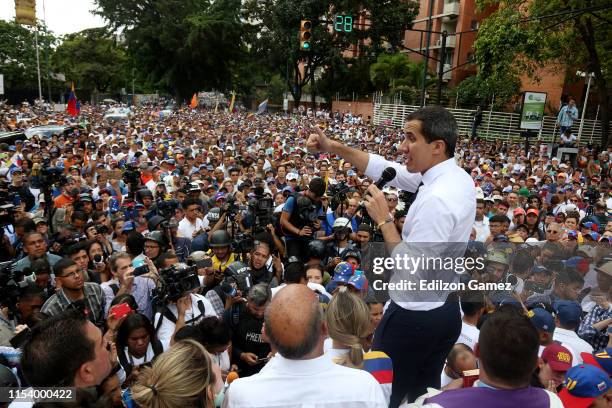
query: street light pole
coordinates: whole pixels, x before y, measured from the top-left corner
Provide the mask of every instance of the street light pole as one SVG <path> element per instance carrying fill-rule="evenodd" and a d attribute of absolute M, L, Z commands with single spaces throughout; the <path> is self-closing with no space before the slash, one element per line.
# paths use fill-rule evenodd
<path fill-rule="evenodd" d="M 582 109 L 581 118 L 581 119 L 578 132 L 577 139 L 580 140 L 582 132 L 584 126 L 584 122 L 585 114 L 589 96 L 591 83 L 591 80 L 593 76 L 593 73 L 588 73 L 580 71 L 577 71 L 576 74 L 578 76 L 584 77 L 588 74 L 587 88 Z"/>
<path fill-rule="evenodd" d="M 36 51 L 37 73 L 38 79 L 39 101 L 41 101 L 41 103 L 43 99 L 42 94 L 41 75 L 40 68 L 39 47 L 38 42 L 38 26 L 35 26 L 35 41 Z"/>

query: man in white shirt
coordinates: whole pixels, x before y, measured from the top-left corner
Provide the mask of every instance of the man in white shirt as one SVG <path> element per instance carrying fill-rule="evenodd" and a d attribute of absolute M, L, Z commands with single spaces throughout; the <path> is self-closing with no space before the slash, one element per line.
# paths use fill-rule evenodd
<path fill-rule="evenodd" d="M 233 381 L 226 395 L 223 406 L 229 408 L 288 407 L 335 407 L 352 408 L 363 407 L 382 408 L 387 406 L 381 387 L 371 374 L 365 371 L 341 366 L 324 356 L 323 345 L 328 331 L 318 299 L 314 293 L 304 285 L 292 284 L 278 292 L 266 310 L 264 332 L 273 349 L 278 350 L 276 355 L 258 374 Z"/>
<path fill-rule="evenodd" d="M 556 327 L 553 336 L 553 341 L 569 345 L 569 349 L 573 356 L 573 365 L 583 364 L 583 359 L 580 353 L 585 353 L 589 354 L 593 352 L 593 347 L 587 342 L 579 337 L 576 332 L 581 320 L 582 309 L 580 304 L 576 301 L 564 300 L 560 300 L 554 303 L 554 308 L 556 313 L 555 320 Z"/>
<path fill-rule="evenodd" d="M 485 203 L 483 199 L 478 199 L 476 205 L 476 215 L 474 225 L 476 232 L 476 241 L 483 242 L 488 238 L 490 234 L 489 223 L 489 219 L 484 216 Z"/>
<path fill-rule="evenodd" d="M 395 247 L 393 257 L 417 256 L 414 252 L 418 243 L 429 243 L 418 248 L 419 256 L 426 250 L 431 251 L 434 243 L 439 243 L 434 250 L 444 250 L 443 257 L 459 258 L 464 254 L 475 219 L 476 209 L 476 193 L 474 183 L 470 176 L 456 164 L 454 156 L 458 127 L 453 115 L 443 107 L 429 106 L 412 113 L 406 118 L 403 141 L 398 150 L 405 158 L 404 164 L 388 161 L 380 156 L 352 148 L 328 139 L 320 128 L 310 136 L 307 144 L 310 151 L 321 151 L 337 154 L 374 180 L 378 179 L 387 167 L 395 168 L 396 177 L 387 184 L 414 193 L 410 203 L 401 235 L 397 231 L 384 194 L 375 184 L 370 185 L 365 200 L 365 206 L 372 220 L 382 233 L 386 243 L 403 243 Z M 461 320 L 458 302 L 453 299 L 446 301 L 450 291 L 411 291 L 393 290 L 388 292 L 392 301 L 388 306 L 375 335 L 373 349 L 385 352 L 393 361 L 394 368 L 393 391 L 390 406 L 396 408 L 407 395 L 409 402 L 426 392 L 427 387 L 439 387 L 444 360 L 460 334 Z M 396 268 L 391 278 L 392 282 L 404 280 L 418 281 L 433 277 L 421 268 L 409 271 Z M 447 272 L 447 280 L 458 278 Z M 429 252 L 424 256 L 432 257 Z"/>
<path fill-rule="evenodd" d="M 192 239 L 196 236 L 198 232 L 204 230 L 207 226 L 202 218 L 198 217 L 202 214 L 202 205 L 200 200 L 188 198 L 183 202 L 182 206 L 185 212 L 185 216 L 179 223 L 177 236 Z"/>
<path fill-rule="evenodd" d="M 485 311 L 485 299 L 483 293 L 474 291 L 475 292 L 468 292 L 461 296 L 461 309 L 463 313 L 461 332 L 457 341 L 457 343 L 462 343 L 468 346 L 473 350 L 478 342 L 480 330 L 476 327 L 479 320 Z"/>

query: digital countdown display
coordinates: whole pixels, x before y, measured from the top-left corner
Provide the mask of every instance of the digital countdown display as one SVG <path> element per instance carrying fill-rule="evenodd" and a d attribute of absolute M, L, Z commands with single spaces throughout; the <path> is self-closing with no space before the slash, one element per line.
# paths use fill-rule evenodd
<path fill-rule="evenodd" d="M 351 16 L 340 15 L 336 15 L 334 23 L 334 27 L 335 31 L 340 32 L 345 32 L 347 33 L 352 32 L 353 28 L 353 17 Z"/>

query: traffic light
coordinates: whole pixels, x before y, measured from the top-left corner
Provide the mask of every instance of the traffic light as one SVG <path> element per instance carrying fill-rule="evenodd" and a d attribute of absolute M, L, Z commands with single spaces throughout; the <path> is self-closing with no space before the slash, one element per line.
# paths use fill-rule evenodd
<path fill-rule="evenodd" d="M 300 43 L 300 51 L 310 51 L 312 47 L 311 46 L 311 39 L 312 35 L 311 31 L 312 27 L 312 23 L 311 20 L 301 20 L 300 27 L 299 39 Z"/>

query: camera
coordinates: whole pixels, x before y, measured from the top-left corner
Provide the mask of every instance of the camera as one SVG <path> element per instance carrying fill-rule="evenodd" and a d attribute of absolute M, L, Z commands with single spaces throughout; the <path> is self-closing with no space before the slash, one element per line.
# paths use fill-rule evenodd
<path fill-rule="evenodd" d="M 241 262 L 234 262 L 227 267 L 224 273 L 224 278 L 220 285 L 221 288 L 226 295 L 231 297 L 236 296 L 238 289 L 244 294 L 248 293 L 252 285 L 249 267 Z"/>
<path fill-rule="evenodd" d="M 40 175 L 40 182 L 42 186 L 49 186 L 55 184 L 63 185 L 67 183 L 66 175 L 65 177 L 64 173 L 64 169 L 60 167 L 49 167 L 51 162 L 47 159 L 45 159 Z"/>
<path fill-rule="evenodd" d="M 109 233 L 109 230 L 107 226 L 105 225 L 96 225 L 95 227 L 98 234 L 102 234 L 105 235 Z"/>
<path fill-rule="evenodd" d="M 133 275 L 134 276 L 140 276 L 149 273 L 149 269 L 148 265 L 144 264 L 134 268 Z"/>
<path fill-rule="evenodd" d="M 346 184 L 346 181 L 343 181 L 333 185 L 328 186 L 328 195 L 332 197 L 330 203 L 330 207 L 334 212 L 340 204 L 345 202 L 347 198 L 347 193 L 351 192 L 353 189 Z"/>
<path fill-rule="evenodd" d="M 168 220 L 174 216 L 179 205 L 178 201 L 173 199 L 171 200 L 166 200 L 158 199 L 156 205 L 157 203 L 157 211 L 158 215 Z"/>
<path fill-rule="evenodd" d="M 9 308 L 10 319 L 16 313 L 16 305 L 23 289 L 36 280 L 36 275 L 29 270 L 19 271 L 13 270 L 14 262 L 11 261 L 0 263 L 0 304 Z"/>
<path fill-rule="evenodd" d="M 584 196 L 587 198 L 590 205 L 595 205 L 600 198 L 601 196 L 599 192 L 596 188 L 592 187 L 590 187 L 584 192 Z"/>
<path fill-rule="evenodd" d="M 235 234 L 231 244 L 232 251 L 236 253 L 247 253 L 254 249 L 254 242 L 253 238 L 249 235 L 241 232 Z"/>
<path fill-rule="evenodd" d="M 179 299 L 186 293 L 190 292 L 200 287 L 200 282 L 197 273 L 197 269 L 196 265 L 190 266 L 180 263 L 160 270 L 159 272 L 161 279 L 161 285 L 154 290 L 154 298 L 156 303 L 164 305 L 168 302 L 175 302 Z"/>
<path fill-rule="evenodd" d="M 125 183 L 130 185 L 133 186 L 137 186 L 140 182 L 141 173 L 134 166 L 130 164 L 127 164 L 124 171 L 122 175 L 122 177 Z"/>

